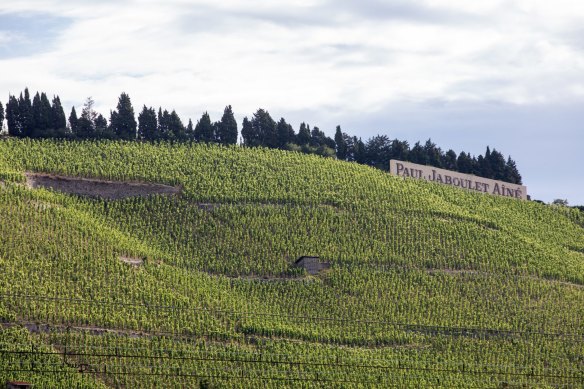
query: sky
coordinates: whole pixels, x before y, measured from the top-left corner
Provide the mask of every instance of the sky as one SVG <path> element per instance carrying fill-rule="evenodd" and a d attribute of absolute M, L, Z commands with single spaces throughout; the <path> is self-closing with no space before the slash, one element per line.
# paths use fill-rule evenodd
<path fill-rule="evenodd" d="M 584 203 L 584 3 L 571 0 L 358 0 L 194 0 L 0 0 L 0 101 L 5 105 L 9 94 L 19 94 L 25 87 L 61 97 L 67 116 L 73 105 L 79 111 L 87 97 L 93 97 L 96 110 L 108 118 L 121 92 L 129 93 L 136 112 L 144 105 L 176 111 L 185 123 L 191 118 L 195 124 L 205 110 L 217 121 L 226 105 L 232 105 L 239 122 L 260 108 L 266 109 L 276 121 L 282 116 L 297 129 L 302 121 L 318 127 L 332 137 L 337 124 L 346 132 L 366 139 L 379 133 L 413 143 L 430 138 L 443 149 L 483 154 L 487 145 L 515 159 L 531 198 L 547 201 L 566 198 L 571 206 Z"/>

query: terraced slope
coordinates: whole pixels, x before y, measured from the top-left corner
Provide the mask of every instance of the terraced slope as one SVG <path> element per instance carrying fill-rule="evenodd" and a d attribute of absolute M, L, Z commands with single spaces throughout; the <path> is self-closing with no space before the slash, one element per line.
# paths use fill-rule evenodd
<path fill-rule="evenodd" d="M 404 180 L 364 166 L 310 156 L 272 150 L 195 145 L 7 140 L 0 142 L 0 306 L 0 380 L 27 380 L 41 387 L 301 387 L 584 387 L 584 217 L 575 210 L 478 194 L 425 182 Z M 106 200 L 27 188 L 23 174 L 27 171 L 93 178 L 158 183 L 182 188 L 181 194 Z M 315 255 L 331 264 L 331 269 L 312 277 L 292 264 L 300 255 Z"/>

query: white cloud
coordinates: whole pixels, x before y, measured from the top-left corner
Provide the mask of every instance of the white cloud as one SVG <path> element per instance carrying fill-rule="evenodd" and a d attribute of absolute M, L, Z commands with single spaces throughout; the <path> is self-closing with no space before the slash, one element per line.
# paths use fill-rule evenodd
<path fill-rule="evenodd" d="M 110 96 L 101 104 L 109 104 L 123 89 L 140 101 L 153 99 L 133 90 L 154 91 L 171 99 L 152 103 L 180 107 L 188 114 L 229 103 L 248 111 L 259 105 L 292 110 L 306 109 L 321 105 L 334 105 L 353 111 L 373 110 L 389 101 L 423 101 L 428 99 L 497 100 L 520 103 L 579 98 L 573 79 L 583 70 L 583 54 L 566 44 L 558 44 L 567 22 L 575 20 L 573 8 L 568 12 L 539 1 L 493 2 L 440 1 L 386 2 L 367 0 L 358 4 L 347 1 L 329 2 L 305 1 L 294 5 L 262 1 L 235 2 L 185 1 L 156 2 L 120 1 L 116 2 L 24 1 L 2 6 L 4 12 L 33 10 L 58 13 L 73 18 L 73 24 L 59 35 L 50 54 L 35 57 L 36 71 L 22 72 L 10 82 L 16 88 L 31 84 L 31 73 L 40 73 L 38 89 L 51 82 L 51 78 L 74 80 L 71 90 L 54 92 L 71 94 L 81 101 L 84 95 L 109 91 Z M 29 58 L 3 61 L 0 65 L 7 70 L 27 68 Z M 473 86 L 492 79 L 506 79 L 505 83 L 491 83 L 488 91 Z M 552 79 L 558 89 L 547 94 L 541 80 Z M 477 18 L 477 24 L 469 23 L 466 17 Z"/>
<path fill-rule="evenodd" d="M 365 0 L 243 1 L 180 0 L 160 1 L 132 1 L 25 0 L 2 3 L 0 13 L 4 17 L 34 13 L 35 17 L 60 18 L 50 39 L 34 52 L 0 59 L 4 93 L 17 93 L 25 87 L 59 94 L 67 107 L 73 104 L 79 107 L 87 96 L 94 96 L 97 110 L 108 116 L 122 90 L 129 93 L 137 111 L 143 105 L 176 109 L 185 122 L 191 117 L 195 122 L 205 110 L 217 119 L 226 104 L 231 104 L 239 115 L 249 115 L 259 107 L 267 108 L 274 116 L 295 117 L 330 130 L 337 120 L 349 120 L 353 117 L 379 117 L 388 106 L 404 104 L 423 106 L 429 102 L 445 102 L 449 104 L 554 105 L 581 102 L 584 95 L 584 46 L 581 41 L 584 5 L 573 1 L 505 0 L 494 1 L 440 0 L 400 1 Z M 0 27 L 0 48 L 10 46 L 14 35 L 22 32 Z M 385 128 L 384 123 L 378 123 L 376 130 Z"/>

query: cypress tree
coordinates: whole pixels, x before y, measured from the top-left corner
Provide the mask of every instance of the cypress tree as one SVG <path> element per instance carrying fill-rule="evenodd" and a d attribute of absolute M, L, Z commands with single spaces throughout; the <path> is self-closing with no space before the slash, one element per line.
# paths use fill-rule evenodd
<path fill-rule="evenodd" d="M 180 118 L 174 109 L 170 114 L 168 120 L 168 126 L 170 134 L 172 134 L 172 139 L 179 141 L 186 141 L 186 133 L 185 128 Z"/>
<path fill-rule="evenodd" d="M 55 129 L 57 134 L 65 134 L 66 130 L 67 122 L 66 116 L 60 100 L 59 96 L 54 96 L 52 101 L 51 112 L 51 128 Z"/>
<path fill-rule="evenodd" d="M 17 103 L 18 109 L 18 117 L 20 121 L 22 130 L 22 136 L 27 137 L 31 136 L 34 125 L 32 113 L 32 104 L 29 93 L 28 88 L 25 88 L 24 95 L 21 93 Z"/>
<path fill-rule="evenodd" d="M 278 148 L 283 150 L 287 149 L 289 144 L 294 144 L 296 140 L 296 135 L 294 130 L 292 126 L 286 122 L 285 118 L 281 118 L 277 124 L 276 129 L 278 141 Z"/>
<path fill-rule="evenodd" d="M 6 117 L 9 135 L 17 137 L 21 137 L 24 136 L 23 131 L 23 126 L 22 122 L 20 118 L 20 111 L 18 105 L 18 101 L 16 97 L 10 94 L 6 107 Z"/>
<path fill-rule="evenodd" d="M 455 152 L 451 149 L 450 148 L 442 157 L 442 166 L 446 169 L 456 171 L 457 169 L 457 156 Z"/>
<path fill-rule="evenodd" d="M 138 138 L 148 141 L 153 141 L 158 139 L 158 124 L 156 112 L 152 107 L 148 108 L 144 105 L 142 110 L 138 117 Z"/>
<path fill-rule="evenodd" d="M 457 167 L 459 172 L 464 173 L 469 173 L 471 169 L 471 164 L 470 159 L 464 151 L 461 151 L 457 158 Z"/>
<path fill-rule="evenodd" d="M 251 120 L 251 124 L 257 137 L 257 144 L 254 146 L 265 146 L 271 148 L 278 148 L 278 141 L 275 121 L 273 120 L 268 111 L 260 108 L 254 114 Z"/>
<path fill-rule="evenodd" d="M 479 156 L 477 160 L 478 164 L 479 171 L 478 174 L 479 175 L 486 178 L 493 178 L 494 176 L 494 172 L 491 165 L 491 153 L 490 148 L 488 145 L 484 156 Z"/>
<path fill-rule="evenodd" d="M 490 155 L 490 166 L 492 170 L 492 178 L 499 180 L 505 180 L 505 176 L 506 162 L 503 155 L 494 148 Z"/>
<path fill-rule="evenodd" d="M 231 105 L 225 107 L 223 115 L 220 122 L 218 123 L 216 131 L 216 139 L 219 143 L 224 144 L 236 144 L 237 142 L 238 132 L 237 125 Z"/>
<path fill-rule="evenodd" d="M 522 178 L 517 168 L 515 161 L 509 156 L 506 163 L 505 168 L 505 176 L 504 180 L 508 182 L 517 184 L 521 185 L 522 183 Z"/>
<path fill-rule="evenodd" d="M 108 126 L 107 119 L 101 114 L 97 114 L 97 115 L 94 121 L 95 135 L 98 138 L 115 139 L 115 135 Z"/>
<path fill-rule="evenodd" d="M 166 110 L 162 111 L 161 107 L 159 107 L 158 114 L 158 135 L 157 139 L 168 140 L 172 138 L 169 125 L 170 117 L 170 113 Z"/>
<path fill-rule="evenodd" d="M 125 93 L 121 93 L 117 105 L 116 110 L 111 112 L 110 124 L 114 133 L 116 134 L 117 138 L 127 140 L 135 140 L 137 136 L 137 125 L 133 109 L 129 95 Z"/>
<path fill-rule="evenodd" d="M 189 141 L 193 141 L 194 139 L 194 127 L 191 119 L 189 117 L 189 121 L 185 130 L 187 139 Z"/>
<path fill-rule="evenodd" d="M 367 153 L 365 145 L 361 139 L 354 136 L 353 139 L 353 149 L 354 161 L 361 164 L 365 164 L 367 159 Z"/>
<path fill-rule="evenodd" d="M 257 134 L 255 134 L 254 129 L 252 125 L 250 120 L 245 116 L 242 123 L 242 130 L 241 132 L 244 145 L 249 147 L 258 146 L 259 142 Z"/>
<path fill-rule="evenodd" d="M 78 117 L 74 106 L 73 106 L 70 114 L 68 119 L 71 132 L 76 136 L 77 136 L 78 132 Z"/>
<path fill-rule="evenodd" d="M 32 101 L 31 112 L 31 116 L 29 132 L 29 136 L 36 138 L 41 136 L 46 129 L 47 128 L 41 128 L 42 124 L 42 120 L 41 115 L 42 115 L 41 102 L 40 94 L 37 92 L 34 96 Z"/>
<path fill-rule="evenodd" d="M 335 150 L 335 144 L 333 140 L 325 135 L 325 133 L 315 126 L 311 132 L 310 146 L 316 148 L 323 146 L 329 147 Z"/>
<path fill-rule="evenodd" d="M 206 111 L 197 123 L 194 130 L 194 137 L 197 142 L 212 142 L 215 140 L 214 133 L 214 129 L 209 115 Z"/>
<path fill-rule="evenodd" d="M 52 111 L 50 103 L 45 93 L 39 94 L 38 92 L 34 95 L 31 112 L 31 128 L 30 137 L 41 138 L 49 137 L 54 135 L 54 130 L 51 118 Z"/>
<path fill-rule="evenodd" d="M 303 122 L 300 126 L 299 131 L 297 138 L 298 143 L 301 147 L 302 146 L 308 145 L 311 139 L 311 135 L 310 128 L 307 124 Z"/>
<path fill-rule="evenodd" d="M 338 159 L 342 160 L 346 160 L 347 158 L 347 143 L 339 125 L 337 125 L 334 140 L 335 140 L 336 150 L 336 155 Z"/>
<path fill-rule="evenodd" d="M 1 102 L 0 103 L 0 133 L 2 133 L 3 129 L 4 118 L 5 116 L 4 108 Z"/>

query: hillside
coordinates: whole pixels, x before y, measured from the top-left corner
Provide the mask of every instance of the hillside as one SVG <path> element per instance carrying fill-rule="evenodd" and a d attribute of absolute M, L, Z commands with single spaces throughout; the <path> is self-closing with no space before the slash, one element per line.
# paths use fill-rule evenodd
<path fill-rule="evenodd" d="M 295 153 L 257 148 L 110 142 L 63 142 L 7 139 L 0 141 L 0 366 L 0 384 L 7 380 L 29 381 L 40 387 L 336 387 L 509 387 L 576 388 L 584 386 L 584 217 L 577 210 L 479 194 L 426 182 L 398 178 L 366 166 Z M 106 199 L 27 188 L 26 172 L 174 186 L 180 194 Z M 331 264 L 330 268 L 314 276 L 292 264 L 301 255 L 314 255 Z"/>

